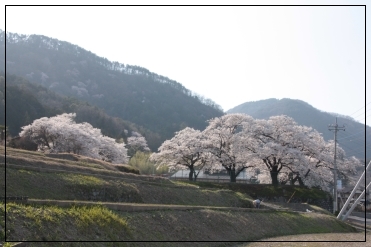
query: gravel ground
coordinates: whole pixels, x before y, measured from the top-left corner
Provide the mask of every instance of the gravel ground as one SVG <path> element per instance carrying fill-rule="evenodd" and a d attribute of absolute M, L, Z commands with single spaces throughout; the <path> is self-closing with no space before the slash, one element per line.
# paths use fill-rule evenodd
<path fill-rule="evenodd" d="M 317 234 L 312 234 L 294 235 L 278 237 L 261 240 L 264 241 L 279 241 L 277 242 L 255 242 L 238 245 L 238 247 L 282 247 L 291 246 L 320 247 L 338 247 L 369 246 L 371 247 L 371 233 L 369 232 L 365 235 L 364 231 L 359 233 L 339 233 Z M 369 240 L 365 242 L 341 242 L 344 241 L 364 241 L 367 239 Z M 320 241 L 335 241 L 337 242 L 322 242 Z M 314 241 L 318 241 L 320 242 L 312 242 Z M 297 242 L 302 241 L 304 242 Z"/>

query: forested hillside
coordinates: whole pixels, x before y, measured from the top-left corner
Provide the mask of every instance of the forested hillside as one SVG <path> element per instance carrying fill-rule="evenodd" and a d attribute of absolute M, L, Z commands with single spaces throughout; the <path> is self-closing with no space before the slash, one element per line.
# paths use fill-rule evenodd
<path fill-rule="evenodd" d="M 33 84 L 21 77 L 13 75 L 7 74 L 6 78 L 6 124 L 9 128 L 9 132 L 12 136 L 16 136 L 21 131 L 21 127 L 31 123 L 34 120 L 43 117 L 49 117 L 66 112 L 67 113 L 75 112 L 77 114 L 76 119 L 77 122 L 88 122 L 96 128 L 101 129 L 103 134 L 117 139 L 122 138 L 126 141 L 126 138 L 131 135 L 132 131 L 140 132 L 146 138 L 151 149 L 154 150 L 162 143 L 161 135 L 133 123 L 109 116 L 101 109 L 90 104 L 71 97 L 62 96 L 42 86 Z M 4 92 L 4 75 L 0 75 L 0 81 L 1 91 L 0 95 L 2 96 Z M 4 118 L 5 114 L 0 113 L 1 119 L 0 125 L 5 123 Z M 5 110 L 2 106 L 1 111 Z"/>
<path fill-rule="evenodd" d="M 227 113 L 245 113 L 257 119 L 267 119 L 271 116 L 282 115 L 286 115 L 292 117 L 298 124 L 312 127 L 322 134 L 325 140 L 334 139 L 334 132 L 328 129 L 328 124 L 334 124 L 336 114 L 329 113 L 318 110 L 307 103 L 303 101 L 284 98 L 280 100 L 274 98 L 252 102 L 246 102 L 227 111 Z M 345 126 L 345 131 L 338 131 L 338 144 L 346 151 L 347 155 L 353 155 L 363 160 L 365 159 L 365 149 L 366 151 L 366 158 L 368 161 L 371 157 L 371 148 L 366 146 L 366 139 L 369 144 L 371 141 L 371 128 L 360 123 L 347 116 L 338 116 L 338 126 Z"/>
<path fill-rule="evenodd" d="M 182 129 L 187 126 L 199 129 L 206 128 L 206 120 L 223 115 L 222 109 L 212 101 L 196 95 L 179 83 L 163 76 L 151 72 L 144 68 L 109 61 L 73 44 L 39 35 L 32 35 L 28 36 L 11 33 L 6 34 L 6 72 L 24 77 L 31 82 L 63 95 L 77 98 L 88 102 L 92 105 L 102 108 L 106 114 L 132 122 L 160 135 L 162 141 L 173 136 L 174 132 Z M 1 31 L 0 40 L 4 43 L 5 34 Z M 0 49 L 0 55 L 4 56 L 4 49 Z M 5 63 L 2 59 L 0 66 L 4 67 Z"/>

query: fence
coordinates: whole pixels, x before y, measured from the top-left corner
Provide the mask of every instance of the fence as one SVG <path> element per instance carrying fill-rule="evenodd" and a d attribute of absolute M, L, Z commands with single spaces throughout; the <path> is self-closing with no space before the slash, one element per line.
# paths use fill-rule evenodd
<path fill-rule="evenodd" d="M 28 200 L 28 196 L 8 196 L 6 197 L 0 197 L 0 201 L 3 202 L 4 202 L 7 201 L 5 202 L 19 201 L 27 202 Z"/>
<path fill-rule="evenodd" d="M 197 180 L 195 181 L 204 182 L 223 183 L 228 183 L 230 182 L 230 178 L 228 177 L 224 177 L 225 176 L 221 177 L 206 177 L 208 178 L 202 177 L 197 177 Z M 168 179 L 175 180 L 187 181 L 190 179 L 187 177 L 177 177 L 173 176 Z M 236 182 L 237 183 L 241 183 L 252 184 L 252 182 L 248 179 L 238 179 L 237 177 Z"/>

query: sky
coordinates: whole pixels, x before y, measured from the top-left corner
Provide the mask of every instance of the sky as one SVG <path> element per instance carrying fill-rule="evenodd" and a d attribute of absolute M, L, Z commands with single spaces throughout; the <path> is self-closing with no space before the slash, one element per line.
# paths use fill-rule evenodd
<path fill-rule="evenodd" d="M 6 6 L 6 18 L 0 18 L 0 28 L 7 31 L 22 34 L 40 34 L 75 44 L 111 61 L 143 67 L 157 74 L 165 76 L 180 83 L 192 91 L 214 101 L 226 111 L 245 102 L 262 100 L 270 98 L 287 98 L 303 100 L 319 110 L 350 116 L 360 122 L 371 121 L 371 89 L 365 87 L 365 54 L 370 57 L 369 52 L 365 52 L 365 6 L 98 6 L 26 6 Z M 271 4 L 288 5 L 292 4 L 365 5 L 366 0 L 336 1 L 236 1 L 230 0 L 227 4 Z M 28 1 L 4 0 L 4 4 L 28 4 Z M 148 4 L 152 1 L 124 1 L 128 4 Z M 79 4 L 83 1 L 52 1 L 63 4 Z M 211 1 L 187 1 L 186 3 L 209 4 Z M 50 1 L 32 1 L 33 4 L 48 4 Z M 156 4 L 169 4 L 175 1 L 156 1 Z M 228 2 L 215 0 L 212 4 L 224 4 Z M 104 4 L 124 3 L 121 1 L 108 1 Z M 101 2 L 92 0 L 88 4 L 98 4 Z M 368 28 L 370 18 L 367 13 Z"/>

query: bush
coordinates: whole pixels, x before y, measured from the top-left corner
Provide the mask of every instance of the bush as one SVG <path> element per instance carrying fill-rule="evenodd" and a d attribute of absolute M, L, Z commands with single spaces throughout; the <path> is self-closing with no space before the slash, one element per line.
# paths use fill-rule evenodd
<path fill-rule="evenodd" d="M 135 154 L 130 160 L 128 164 L 129 164 L 129 166 L 133 167 L 139 170 L 141 174 L 145 174 L 150 175 L 154 173 L 157 175 L 163 174 L 168 172 L 168 168 L 166 167 L 162 167 L 158 169 L 156 169 L 155 163 L 151 162 L 149 159 L 151 153 L 138 151 Z"/>
<path fill-rule="evenodd" d="M 128 165 L 115 165 L 115 166 L 119 171 L 129 173 L 140 174 L 140 171 L 138 169 Z"/>
<path fill-rule="evenodd" d="M 14 138 L 9 141 L 8 146 L 14 148 L 23 149 L 33 151 L 37 151 L 38 147 L 38 145 L 29 138 L 27 137 L 17 137 L 19 138 Z"/>

